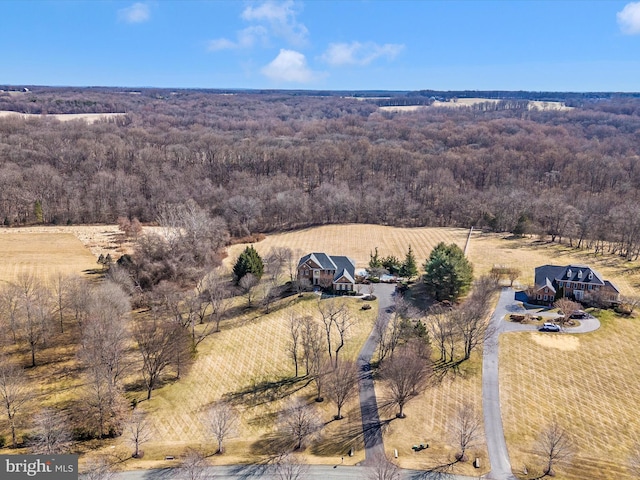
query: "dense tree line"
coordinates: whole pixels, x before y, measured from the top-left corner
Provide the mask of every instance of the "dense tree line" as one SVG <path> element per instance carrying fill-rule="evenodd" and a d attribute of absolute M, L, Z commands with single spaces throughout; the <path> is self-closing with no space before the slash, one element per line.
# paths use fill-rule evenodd
<path fill-rule="evenodd" d="M 366 99 L 314 96 L 284 92 L 220 94 L 194 91 L 144 91 L 135 93 L 98 89 L 78 92 L 47 90 L 17 95 L 0 94 L 0 108 L 29 110 L 27 103 L 44 106 L 61 101 L 65 111 L 85 111 L 83 101 L 94 111 L 126 112 L 125 116 L 92 124 L 79 121 L 62 123 L 48 116 L 0 119 L 0 221 L 6 224 L 115 222 L 120 217 L 155 222 L 168 206 L 193 202 L 211 218 L 222 218 L 233 236 L 328 223 L 377 223 L 404 226 L 477 226 L 496 231 L 549 234 L 556 241 L 568 240 L 580 247 L 605 248 L 633 259 L 640 251 L 640 230 L 638 145 L 640 126 L 640 101 L 633 98 L 581 99 L 582 107 L 567 111 L 529 111 L 514 100 L 509 108 L 493 110 L 464 108 L 452 109 L 432 108 L 406 113 L 385 112 Z"/>

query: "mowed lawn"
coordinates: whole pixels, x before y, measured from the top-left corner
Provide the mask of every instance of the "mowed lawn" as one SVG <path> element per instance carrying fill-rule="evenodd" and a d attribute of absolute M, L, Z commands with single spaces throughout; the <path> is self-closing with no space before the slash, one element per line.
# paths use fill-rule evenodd
<path fill-rule="evenodd" d="M 550 344 L 549 337 L 535 333 L 509 334 L 501 338 L 500 374 L 504 424 L 513 466 L 517 473 L 525 465 L 535 465 L 534 444 L 538 431 L 555 412 L 562 423 L 569 425 L 576 445 L 576 455 L 566 478 L 630 478 L 625 472 L 628 448 L 640 437 L 638 422 L 635 418 L 640 385 L 636 366 L 640 363 L 640 330 L 636 319 L 608 318 L 599 331 L 583 335 L 564 335 L 562 345 Z M 215 444 L 207 438 L 199 419 L 206 407 L 227 393 L 246 392 L 235 399 L 242 418 L 239 435 L 228 443 L 226 455 L 211 457 L 214 462 L 225 463 L 254 461 L 264 457 L 279 411 L 287 400 L 268 388 L 262 397 L 250 392 L 251 387 L 292 377 L 293 366 L 286 353 L 289 312 L 318 315 L 312 295 L 300 301 L 296 296 L 283 300 L 268 316 L 256 311 L 224 322 L 221 331 L 201 344 L 192 369 L 179 381 L 155 391 L 152 400 L 139 405 L 151 413 L 155 434 L 145 449 L 145 459 L 125 462 L 124 469 L 160 465 L 165 455 L 178 455 L 188 447 L 196 447 L 212 453 Z M 481 407 L 481 358 L 480 351 L 456 378 L 449 378 L 406 406 L 407 419 L 391 421 L 385 433 L 385 445 L 389 454 L 397 447 L 401 466 L 426 468 L 451 458 L 455 450 L 447 437 L 449 419 L 464 398 Z M 394 255 L 402 260 L 410 243 L 421 267 L 434 245 L 441 241 L 465 246 L 468 230 L 427 228 L 405 229 L 367 225 L 341 225 L 320 227 L 269 236 L 254 246 L 263 255 L 275 246 L 289 247 L 300 256 L 315 250 L 348 255 L 356 260 L 358 268 L 365 268 L 376 245 L 381 256 Z M 520 267 L 522 286 L 533 282 L 533 267 L 543 264 L 587 263 L 618 285 L 623 294 L 636 294 L 640 285 L 639 262 L 625 262 L 613 256 L 602 256 L 529 238 L 509 240 L 504 235 L 473 233 L 468 255 L 478 276 L 489 271 L 494 264 Z M 78 273 L 96 267 L 95 258 L 71 232 L 29 235 L 9 230 L 0 232 L 0 280 L 11 280 L 19 271 L 32 270 L 45 279 L 61 270 Z M 356 446 L 356 457 L 344 459 L 351 463 L 362 459 L 358 403 L 354 401 L 346 408 L 344 421 L 330 422 L 334 407 L 327 402 L 317 405 L 327 424 L 323 438 L 301 455 L 307 462 L 334 463 L 349 446 Z M 344 350 L 344 358 L 354 358 L 371 329 L 377 308 L 361 312 L 359 300 L 351 300 L 353 313 L 362 316 Z M 291 394 L 313 401 L 313 384 Z M 245 245 L 233 245 L 225 262 L 229 267 Z M 100 451 L 107 452 L 113 444 L 120 451 L 128 451 L 123 439 L 116 439 Z M 413 444 L 430 442 L 430 448 L 416 454 L 410 448 Z M 472 452 L 480 456 L 483 468 L 488 464 L 483 444 Z M 48 405 L 56 396 L 55 387 L 47 383 Z"/>
<path fill-rule="evenodd" d="M 287 353 L 290 337 L 288 322 L 291 315 L 318 317 L 318 296 L 309 292 L 303 297 L 294 296 L 280 301 L 271 313 L 264 315 L 260 309 L 223 322 L 219 333 L 213 335 L 200 345 L 196 358 L 189 372 L 179 382 L 168 385 L 154 392 L 150 402 L 143 401 L 138 406 L 151 414 L 154 432 L 153 438 L 145 447 L 145 460 L 127 463 L 127 468 L 156 466 L 167 455 L 179 456 L 188 448 L 198 448 L 209 454 L 215 453 L 216 445 L 202 424 L 203 416 L 209 406 L 220 399 L 229 399 L 240 413 L 241 420 L 237 435 L 226 444 L 226 454 L 210 458 L 214 464 L 243 463 L 264 461 L 272 452 L 270 448 L 280 412 L 292 398 L 299 398 L 315 406 L 326 425 L 319 440 L 308 450 L 299 454 L 302 460 L 313 463 L 333 463 L 353 446 L 359 453 L 344 462 L 351 464 L 363 459 L 361 418 L 358 404 L 355 400 L 342 411 L 346 418 L 340 421 L 331 421 L 336 407 L 326 400 L 322 403 L 315 403 L 315 385 L 301 378 L 294 382 L 294 365 Z M 362 311 L 363 299 L 344 298 L 355 324 L 348 334 L 344 348 L 340 351 L 340 358 L 354 360 L 372 328 L 377 309 Z M 305 367 L 301 364 L 299 372 L 301 377 Z"/>
<path fill-rule="evenodd" d="M 534 453 L 539 432 L 554 419 L 570 433 L 574 446 L 574 455 L 570 462 L 563 463 L 558 469 L 558 478 L 575 479 L 634 479 L 626 469 L 631 450 L 640 438 L 640 419 L 637 414 L 640 397 L 640 327 L 638 319 L 620 318 L 608 312 L 604 315 L 601 329 L 592 333 L 580 335 L 562 335 L 535 333 L 506 334 L 500 338 L 500 373 L 501 399 L 505 433 L 513 467 L 517 473 L 525 465 L 539 465 L 540 460 Z"/>
<path fill-rule="evenodd" d="M 68 275 L 80 275 L 86 270 L 97 268 L 96 258 L 73 233 L 35 233 L 18 229 L 12 230 L 0 229 L 0 282 L 14 282 L 21 274 L 28 273 L 34 274 L 43 281 L 47 282 L 59 274 Z"/>

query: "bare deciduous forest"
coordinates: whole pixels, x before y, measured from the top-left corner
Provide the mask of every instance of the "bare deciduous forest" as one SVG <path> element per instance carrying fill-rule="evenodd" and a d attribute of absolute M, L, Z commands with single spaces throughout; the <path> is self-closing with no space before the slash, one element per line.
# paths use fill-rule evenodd
<path fill-rule="evenodd" d="M 518 95 L 497 103 L 483 103 L 470 108 L 427 108 L 411 112 L 396 113 L 379 109 L 380 100 L 294 92 L 221 92 L 180 90 L 37 89 L 23 94 L 0 93 L 0 109 L 42 115 L 28 118 L 0 117 L 0 220 L 7 226 L 41 222 L 54 224 L 112 222 L 123 216 L 153 223 L 167 204 L 184 204 L 191 200 L 213 217 L 225 219 L 230 235 L 237 236 L 329 223 L 374 223 L 401 226 L 474 226 L 496 231 L 548 234 L 554 242 L 568 240 L 577 247 L 607 248 L 629 258 L 637 257 L 640 247 L 639 187 L 640 101 L 632 96 L 566 94 L 567 104 L 576 108 L 564 111 L 531 111 Z M 92 125 L 82 121 L 60 122 L 45 114 L 86 112 L 127 113 Z M 429 103 L 431 92 L 419 92 L 391 98 L 397 104 L 419 97 Z"/>

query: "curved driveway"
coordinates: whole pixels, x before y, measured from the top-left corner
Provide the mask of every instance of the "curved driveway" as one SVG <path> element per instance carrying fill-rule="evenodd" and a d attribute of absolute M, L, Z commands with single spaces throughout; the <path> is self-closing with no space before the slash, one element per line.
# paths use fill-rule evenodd
<path fill-rule="evenodd" d="M 523 313 L 527 312 L 515 301 L 515 291 L 510 288 L 504 288 L 501 293 L 495 310 L 491 318 L 490 325 L 484 341 L 483 360 L 483 375 L 482 384 L 484 421 L 491 471 L 486 475 L 486 479 L 503 480 L 517 480 L 512 471 L 505 439 L 501 414 L 499 390 L 498 345 L 498 337 L 503 332 L 526 331 L 536 331 L 537 327 L 533 325 L 525 325 L 505 321 L 505 315 L 512 313 Z M 601 323 L 595 318 L 583 319 L 579 326 L 566 328 L 564 333 L 585 333 L 598 329 Z M 552 335 L 558 335 L 563 333 L 548 333 Z"/>

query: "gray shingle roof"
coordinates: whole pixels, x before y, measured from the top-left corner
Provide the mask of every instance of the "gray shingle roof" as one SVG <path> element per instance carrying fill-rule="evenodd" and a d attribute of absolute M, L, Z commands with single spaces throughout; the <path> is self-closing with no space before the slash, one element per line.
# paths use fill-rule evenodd
<path fill-rule="evenodd" d="M 570 265 L 566 266 L 546 265 L 535 268 L 535 286 L 545 286 L 548 279 L 552 282 L 564 281 L 567 282 L 579 282 L 596 285 L 604 286 L 605 282 L 597 271 L 585 265 Z"/>
<path fill-rule="evenodd" d="M 348 257 L 344 256 L 331 256 L 324 253 L 317 252 L 308 254 L 302 257 L 298 263 L 298 267 L 310 260 L 319 265 L 322 270 L 335 270 L 335 274 L 333 280 L 335 281 L 344 276 L 352 282 L 355 283 L 355 261 Z"/>

